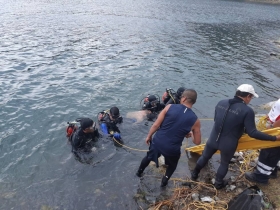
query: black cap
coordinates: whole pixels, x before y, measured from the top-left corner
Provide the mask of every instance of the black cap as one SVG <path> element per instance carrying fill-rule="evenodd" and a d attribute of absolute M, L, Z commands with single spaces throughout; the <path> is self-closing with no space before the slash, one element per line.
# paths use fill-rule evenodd
<path fill-rule="evenodd" d="M 92 120 L 89 118 L 84 118 L 82 119 L 81 119 L 80 123 L 82 130 L 86 130 L 85 129 L 90 127 L 93 126 L 93 120 Z"/>
<path fill-rule="evenodd" d="M 186 89 L 185 87 L 180 87 L 177 91 L 177 95 L 180 99 L 182 94 Z"/>
<path fill-rule="evenodd" d="M 113 107 L 110 109 L 110 113 L 113 118 L 115 117 L 119 117 L 120 113 L 119 114 L 119 109 L 117 107 Z"/>
<path fill-rule="evenodd" d="M 148 98 L 149 102 L 151 102 L 157 100 L 156 96 L 152 95 L 151 94 Z"/>

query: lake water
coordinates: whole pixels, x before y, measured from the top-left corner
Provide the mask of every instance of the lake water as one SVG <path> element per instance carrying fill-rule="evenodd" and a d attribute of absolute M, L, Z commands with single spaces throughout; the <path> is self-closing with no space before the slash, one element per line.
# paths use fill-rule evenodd
<path fill-rule="evenodd" d="M 198 100 L 193 109 L 202 121 L 202 137 L 207 140 L 211 128 L 215 105 L 219 100 L 233 96 L 237 87 L 244 82 L 253 85 L 260 98 L 252 100 L 251 105 L 259 114 L 268 112 L 259 108 L 260 105 L 277 99 L 280 95 L 280 59 L 276 56 L 270 56 L 271 51 L 280 54 L 280 6 L 242 1 L 199 0 L 195 1 L 187 0 L 168 1 L 164 0 L 118 0 L 114 1 L 80 0 L 16 0 L 12 1 L 0 0 L 0 85 L 0 197 L 1 209 L 147 209 L 148 205 L 136 198 L 139 193 L 146 194 L 147 204 L 162 194 L 158 190 L 161 178 L 148 167 L 146 172 L 151 181 L 140 180 L 134 175 L 145 153 L 138 151 L 116 147 L 113 142 L 107 139 L 100 139 L 96 145 L 96 150 L 91 154 L 92 160 L 88 165 L 75 160 L 65 136 L 66 123 L 80 117 L 90 117 L 96 120 L 97 113 L 112 106 L 118 106 L 122 114 L 139 110 L 140 100 L 149 93 L 162 94 L 166 88 L 178 89 L 181 85 L 198 91 Z M 125 145 L 141 150 L 149 149 L 144 141 L 152 122 L 133 123 L 126 118 L 120 128 Z M 173 177 L 182 178 L 189 175 L 189 160 L 183 152 L 179 165 Z"/>

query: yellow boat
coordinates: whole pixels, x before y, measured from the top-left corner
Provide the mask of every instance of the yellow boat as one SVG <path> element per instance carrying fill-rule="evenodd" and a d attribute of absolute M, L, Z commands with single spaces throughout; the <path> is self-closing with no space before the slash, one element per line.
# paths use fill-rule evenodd
<path fill-rule="evenodd" d="M 280 146 L 280 141 L 266 141 L 258 140 L 254 138 L 251 138 L 248 134 L 244 134 L 239 140 L 239 142 L 236 151 L 249 150 L 254 150 L 268 148 L 276 147 Z M 205 144 L 202 144 L 197 146 L 186 148 L 186 151 L 189 151 L 195 153 L 202 154 L 203 149 L 204 151 Z M 275 135 L 280 135 L 280 127 L 276 127 L 278 128 L 269 129 L 261 131 L 263 132 L 270 135 L 277 136 Z M 219 153 L 219 151 L 216 152 Z"/>

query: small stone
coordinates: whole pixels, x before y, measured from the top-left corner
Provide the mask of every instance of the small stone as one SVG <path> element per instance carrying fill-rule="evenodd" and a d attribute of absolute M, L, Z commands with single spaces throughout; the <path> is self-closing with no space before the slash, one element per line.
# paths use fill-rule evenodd
<path fill-rule="evenodd" d="M 163 210 L 168 210 L 169 208 L 166 204 L 165 206 L 161 206 L 160 209 Z M 153 208 L 150 209 L 153 210 L 154 210 L 154 206 Z"/>
<path fill-rule="evenodd" d="M 197 193 L 193 193 L 191 196 L 194 201 L 199 201 L 199 194 Z"/>
<path fill-rule="evenodd" d="M 272 56 L 277 56 L 277 54 L 273 52 L 269 54 Z"/>
<path fill-rule="evenodd" d="M 230 186 L 228 185 L 224 188 L 226 188 L 226 192 L 229 192 L 230 190 Z"/>
<path fill-rule="evenodd" d="M 243 186 L 242 182 L 238 182 L 237 181 L 236 186 L 239 187 Z"/>
<path fill-rule="evenodd" d="M 165 160 L 163 156 L 160 156 L 158 159 L 160 165 L 165 165 Z"/>
<path fill-rule="evenodd" d="M 244 159 L 244 158 L 240 156 L 236 159 L 239 161 L 243 161 Z"/>
<path fill-rule="evenodd" d="M 216 196 L 214 196 L 214 200 L 216 201 L 220 201 L 220 199 Z"/>
<path fill-rule="evenodd" d="M 236 178 L 235 176 L 231 176 L 230 178 L 232 182 L 234 182 Z"/>
<path fill-rule="evenodd" d="M 250 162 L 249 166 L 254 167 L 256 167 L 257 164 L 254 162 Z"/>
<path fill-rule="evenodd" d="M 240 188 L 236 188 L 238 189 L 236 190 L 239 194 L 243 192 L 244 191 Z"/>
<path fill-rule="evenodd" d="M 237 161 L 237 159 L 233 158 L 229 161 L 232 163 L 236 163 Z"/>
<path fill-rule="evenodd" d="M 237 152 L 235 152 L 234 155 L 234 157 L 239 157 L 241 155 Z"/>
<path fill-rule="evenodd" d="M 146 200 L 151 203 L 154 204 L 156 203 L 156 198 L 152 196 L 146 196 Z"/>
<path fill-rule="evenodd" d="M 229 188 L 232 192 L 236 187 L 235 185 L 230 185 Z"/>

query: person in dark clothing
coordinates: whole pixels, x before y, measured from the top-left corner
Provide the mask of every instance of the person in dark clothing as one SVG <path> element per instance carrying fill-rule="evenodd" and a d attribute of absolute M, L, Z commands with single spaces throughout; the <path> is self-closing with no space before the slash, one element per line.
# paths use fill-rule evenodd
<path fill-rule="evenodd" d="M 146 139 L 146 142 L 149 146 L 149 150 L 146 155 L 143 159 L 136 174 L 139 177 L 141 177 L 145 168 L 149 165 L 150 161 L 154 161 L 158 168 L 158 159 L 162 154 L 165 158 L 165 162 L 168 166 L 165 174 L 162 179 L 161 186 L 162 187 L 166 186 L 169 180 L 176 168 L 181 154 L 181 147 L 184 137 L 188 137 L 191 136 L 191 131 L 193 136 L 193 142 L 196 144 L 200 144 L 201 140 L 200 122 L 196 115 L 192 110 L 192 105 L 196 102 L 197 94 L 195 90 L 188 89 L 184 91 L 180 100 L 181 104 L 171 104 L 165 107 L 159 115 L 157 119 L 151 128 Z M 155 134 L 152 140 L 152 135 Z"/>
<path fill-rule="evenodd" d="M 118 127 L 117 128 L 117 124 L 121 124 L 123 122 L 123 118 L 120 115 L 119 109 L 116 107 L 112 107 L 111 109 L 107 111 L 103 111 L 98 114 L 98 120 L 102 131 L 104 135 L 113 137 L 115 140 L 120 141 L 121 139 L 120 131 Z"/>
<path fill-rule="evenodd" d="M 246 172 L 245 174 L 245 178 L 250 181 L 259 183 L 264 184 L 268 184 L 268 180 L 271 178 L 277 178 L 277 173 L 278 169 L 277 164 L 279 162 L 280 158 L 280 147 L 273 147 L 275 148 L 271 148 L 263 149 L 261 150 L 259 156 L 256 169 L 252 172 Z M 280 127 L 280 98 L 272 107 L 268 115 L 268 120 L 267 127 L 270 128 Z"/>
<path fill-rule="evenodd" d="M 255 115 L 253 109 L 246 105 L 249 104 L 253 97 L 259 98 L 255 92 L 253 86 L 248 84 L 243 84 L 238 87 L 235 95 L 233 99 L 228 99 L 220 101 L 216 106 L 215 110 L 214 123 L 211 133 L 201 157 L 199 158 L 195 167 L 191 174 L 191 179 L 195 181 L 198 177 L 200 170 L 206 165 L 208 161 L 218 149 L 221 153 L 221 161 L 220 165 L 216 174 L 215 184 L 214 184 L 217 189 L 221 189 L 227 185 L 227 182 L 223 180 L 223 179 L 227 173 L 230 161 L 233 156 L 238 144 L 238 141 L 244 132 L 244 127 L 248 136 L 261 140 L 274 141 L 280 138 L 280 136 L 274 136 L 268 135 L 257 130 L 255 124 Z"/>
<path fill-rule="evenodd" d="M 165 106 L 169 104 L 180 104 L 180 99 L 182 94 L 186 89 L 187 88 L 182 87 L 178 88 L 177 92 L 176 92 L 172 89 L 166 89 L 166 93 L 165 91 L 162 97 L 163 104 L 165 105 Z"/>
<path fill-rule="evenodd" d="M 161 103 L 160 104 L 159 97 L 158 98 L 154 95 L 147 95 L 149 96 L 145 97 L 143 101 L 144 101 L 142 106 L 142 110 L 146 110 L 147 111 L 146 115 L 148 120 L 152 121 L 153 120 L 157 117 L 158 113 L 163 109 L 164 109 L 165 105 Z"/>
<path fill-rule="evenodd" d="M 99 136 L 98 130 L 95 127 L 95 123 L 94 121 L 88 118 L 81 118 L 80 121 L 80 127 L 69 137 L 69 141 L 71 142 L 73 152 L 90 152 L 93 145 L 93 142 L 95 142 Z"/>

